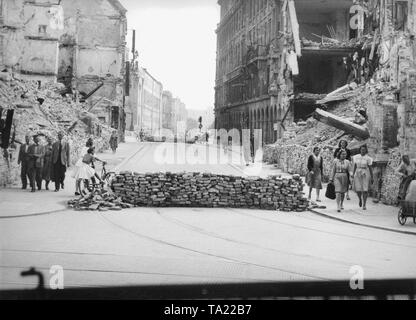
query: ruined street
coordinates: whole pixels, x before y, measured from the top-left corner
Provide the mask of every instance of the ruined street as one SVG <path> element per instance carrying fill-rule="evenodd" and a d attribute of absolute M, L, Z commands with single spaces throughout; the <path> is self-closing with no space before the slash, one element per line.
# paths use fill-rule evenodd
<path fill-rule="evenodd" d="M 0 298 L 25 298 L 27 293 L 39 293 L 39 299 L 52 299 L 61 295 L 74 299 L 80 291 L 93 300 L 105 291 L 112 299 L 133 298 L 126 286 L 149 286 L 150 293 L 136 298 L 161 298 L 154 289 L 181 300 L 182 289 L 188 298 L 259 299 L 416 298 L 416 0 L 107 0 L 0 0 Z M 99 290 L 63 290 L 56 289 L 100 287 Z"/>
<path fill-rule="evenodd" d="M 20 272 L 33 267 L 43 272 L 47 286 L 51 266 L 63 266 L 65 287 L 85 287 L 152 284 L 215 283 L 284 280 L 320 280 L 351 279 L 350 269 L 354 266 L 363 267 L 365 279 L 416 278 L 416 251 L 415 236 L 353 225 L 322 217 L 310 212 L 301 213 L 227 208 L 137 208 L 116 212 L 75 211 L 66 209 L 64 201 L 70 198 L 73 191 L 72 181 L 68 181 L 66 190 L 55 198 L 45 191 L 37 194 L 36 198 L 27 192 L 13 191 L 33 207 L 28 216 L 4 217 L 0 219 L 1 247 L 1 288 L 33 288 L 37 283 L 36 277 L 21 277 Z M 130 142 L 123 146 L 114 161 L 109 153 L 101 155 L 115 165 L 120 171 L 129 170 L 144 172 L 156 170 L 154 156 L 161 144 Z M 208 171 L 236 175 L 244 174 L 244 168 L 229 163 L 220 165 L 166 165 L 163 170 L 174 171 Z M 201 156 L 210 147 L 199 145 L 195 147 Z M 2 207 L 7 206 L 12 199 L 1 198 Z"/>

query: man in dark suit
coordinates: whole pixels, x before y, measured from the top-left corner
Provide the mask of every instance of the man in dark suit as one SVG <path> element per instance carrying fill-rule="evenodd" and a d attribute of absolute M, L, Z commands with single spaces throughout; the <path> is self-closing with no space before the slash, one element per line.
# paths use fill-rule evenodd
<path fill-rule="evenodd" d="M 70 147 L 68 143 L 63 140 L 64 136 L 63 132 L 58 132 L 58 141 L 53 144 L 52 151 L 52 156 L 53 176 L 55 183 L 55 192 L 59 192 L 60 188 L 64 189 L 64 183 L 66 170 L 70 165 Z"/>
<path fill-rule="evenodd" d="M 35 192 L 37 187 L 40 192 L 42 184 L 42 174 L 45 149 L 42 145 L 39 144 L 40 140 L 39 136 L 34 136 L 34 144 L 30 145 L 28 149 L 28 166 L 29 176 L 31 188 L 31 192 Z"/>
<path fill-rule="evenodd" d="M 25 137 L 25 141 L 26 143 L 21 145 L 19 152 L 18 159 L 18 165 L 21 165 L 21 174 L 22 188 L 23 190 L 27 189 L 27 184 L 29 176 L 28 167 L 28 149 L 30 145 L 30 138 L 27 134 Z"/>

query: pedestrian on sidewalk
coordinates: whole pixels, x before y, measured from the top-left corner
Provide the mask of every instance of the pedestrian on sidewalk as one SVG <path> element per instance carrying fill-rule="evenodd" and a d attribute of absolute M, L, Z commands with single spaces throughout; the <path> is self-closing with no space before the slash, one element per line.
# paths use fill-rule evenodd
<path fill-rule="evenodd" d="M 88 149 L 87 153 L 83 155 L 82 163 L 77 173 L 77 179 L 86 180 L 88 180 L 95 176 L 96 173 L 94 169 L 91 165 L 93 163 L 94 159 L 94 148 L 92 147 Z"/>
<path fill-rule="evenodd" d="M 43 148 L 45 148 L 44 161 L 43 165 L 42 176 L 43 180 L 45 180 L 45 189 L 49 191 L 49 184 L 52 178 L 52 169 L 53 171 L 52 162 L 52 157 L 53 141 L 52 137 L 47 137 L 47 145 Z"/>
<path fill-rule="evenodd" d="M 333 170 L 332 168 L 331 182 L 335 184 L 335 189 L 337 205 L 337 211 L 340 212 L 344 209 L 344 203 L 345 195 L 348 191 L 350 184 L 350 174 L 351 162 L 347 158 L 347 154 L 346 150 L 341 150 L 339 154 L 339 160 L 338 158 L 334 160 Z"/>
<path fill-rule="evenodd" d="M 115 154 L 117 150 L 118 146 L 118 134 L 116 130 L 114 130 L 111 135 L 109 143 L 110 143 L 110 146 L 113 152 L 113 154 Z"/>
<path fill-rule="evenodd" d="M 254 133 L 253 131 L 255 130 L 251 130 L 250 135 L 250 152 L 252 163 L 256 162 L 255 161 L 256 152 L 255 147 L 255 138 Z"/>
<path fill-rule="evenodd" d="M 21 175 L 22 189 L 25 190 L 27 189 L 28 179 L 29 179 L 28 162 L 29 161 L 28 154 L 28 149 L 30 145 L 30 136 L 26 134 L 25 139 L 26 144 L 22 144 L 19 150 L 18 161 L 18 165 L 22 166 L 21 167 Z"/>
<path fill-rule="evenodd" d="M 40 192 L 42 185 L 42 176 L 45 148 L 40 144 L 40 140 L 39 136 L 34 136 L 34 143 L 28 149 L 28 157 L 29 159 L 28 164 L 29 176 L 30 180 L 31 192 L 35 192 L 37 188 Z"/>
<path fill-rule="evenodd" d="M 58 136 L 58 141 L 53 144 L 52 153 L 53 177 L 55 184 L 55 192 L 59 192 L 60 188 L 64 189 L 65 174 L 68 167 L 70 167 L 70 147 L 68 143 L 64 139 L 64 133 L 59 131 Z"/>
<path fill-rule="evenodd" d="M 335 150 L 334 155 L 334 159 L 340 159 L 340 155 L 341 151 L 345 150 L 347 154 L 346 159 L 347 160 L 351 162 L 351 152 L 349 148 L 348 150 L 348 141 L 343 139 L 343 140 L 340 141 L 339 144 L 338 148 Z M 349 200 L 350 200 L 349 189 L 349 187 L 346 193 L 346 199 Z"/>
<path fill-rule="evenodd" d="M 354 188 L 359 198 L 359 206 L 363 208 L 363 210 L 367 210 L 366 206 L 367 202 L 370 185 L 374 183 L 373 171 L 372 167 L 373 163 L 373 159 L 368 155 L 368 149 L 366 145 L 360 146 L 360 154 L 354 156 L 353 160 L 354 164 L 353 177 Z"/>
<path fill-rule="evenodd" d="M 96 148 L 92 147 L 88 149 L 87 153 L 83 156 L 82 163 L 77 173 L 76 179 L 79 180 L 84 180 L 88 181 L 93 178 L 93 183 L 95 183 L 95 179 L 96 179 L 102 183 L 103 183 L 102 179 L 99 176 L 95 170 L 95 167 L 94 162 L 97 161 L 101 162 L 106 165 L 106 162 L 101 160 L 96 157 L 95 156 L 95 149 Z M 80 194 L 84 194 L 83 190 L 79 189 Z"/>
<path fill-rule="evenodd" d="M 403 155 L 402 157 L 402 161 L 399 167 L 394 171 L 402 177 L 399 189 L 398 200 L 398 204 L 401 201 L 405 200 L 407 191 L 410 184 L 414 178 L 415 173 L 416 169 L 414 164 L 413 163 L 412 164 L 408 155 Z"/>
<path fill-rule="evenodd" d="M 309 187 L 309 195 L 308 199 L 311 200 L 311 197 L 313 189 L 316 189 L 316 201 L 321 203 L 320 196 L 320 192 L 322 189 L 322 187 L 323 159 L 320 155 L 320 151 L 321 151 L 319 147 L 315 147 L 313 150 L 313 154 L 308 158 L 308 172 L 306 180 Z"/>

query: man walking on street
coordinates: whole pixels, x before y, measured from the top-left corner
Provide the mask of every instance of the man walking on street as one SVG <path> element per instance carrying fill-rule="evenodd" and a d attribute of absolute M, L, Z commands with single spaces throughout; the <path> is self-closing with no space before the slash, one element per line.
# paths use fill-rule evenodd
<path fill-rule="evenodd" d="M 29 176 L 31 188 L 31 192 L 35 192 L 37 187 L 40 192 L 42 184 L 42 176 L 44 151 L 44 147 L 39 144 L 39 136 L 34 136 L 34 144 L 30 145 L 28 149 L 28 157 L 29 159 L 28 164 Z"/>
<path fill-rule="evenodd" d="M 52 159 L 53 173 L 55 184 L 55 192 L 59 192 L 60 188 L 64 189 L 64 183 L 66 170 L 70 165 L 70 147 L 68 143 L 62 140 L 64 136 L 63 132 L 58 132 L 58 141 L 53 144 L 52 151 Z"/>
<path fill-rule="evenodd" d="M 25 190 L 27 189 L 27 184 L 29 176 L 28 165 L 28 151 L 30 144 L 30 136 L 26 134 L 25 138 L 25 142 L 27 143 L 21 145 L 19 152 L 18 159 L 18 165 L 21 165 L 21 173 L 22 189 Z"/>

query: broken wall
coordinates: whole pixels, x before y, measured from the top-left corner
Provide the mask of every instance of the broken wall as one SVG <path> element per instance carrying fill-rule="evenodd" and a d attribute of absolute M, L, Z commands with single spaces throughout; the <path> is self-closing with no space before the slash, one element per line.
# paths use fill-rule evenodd
<path fill-rule="evenodd" d="M 71 146 L 71 161 L 73 165 L 79 158 L 80 153 L 88 138 L 93 137 L 97 150 L 107 150 L 109 145 L 110 128 L 101 124 L 95 116 L 89 113 L 87 105 L 75 102 L 69 97 L 62 97 L 61 93 L 63 85 L 56 83 L 44 83 L 40 88 L 37 81 L 26 81 L 14 79 L 8 81 L 0 80 L 0 106 L 7 109 L 15 109 L 12 133 L 15 139 L 7 150 L 1 150 L 0 159 L 0 187 L 20 186 L 20 167 L 17 163 L 17 159 L 20 145 L 24 140 L 26 134 L 32 136 L 39 134 L 56 139 L 58 131 L 64 131 Z"/>
<path fill-rule="evenodd" d="M 104 81 L 104 86 L 87 99 L 91 106 L 100 119 L 106 123 L 114 124 L 114 128 L 120 128 L 119 133 L 122 140 L 124 139 L 123 110 L 124 82 L 127 23 L 126 16 L 126 11 L 117 0 L 93 0 L 89 1 L 75 0 L 62 0 L 62 4 L 65 14 L 65 32 L 61 37 L 61 42 L 59 60 L 59 77 L 67 86 L 71 85 L 84 94 L 89 94 Z M 110 112 L 112 107 L 120 108 L 114 113 Z M 119 119 L 112 119 L 116 114 Z"/>
<path fill-rule="evenodd" d="M 401 103 L 398 109 L 399 125 L 399 134 L 400 148 L 401 152 L 405 154 L 409 154 L 411 158 L 416 158 L 416 70 L 412 70 L 414 71 L 409 72 L 408 79 L 406 83 L 403 86 Z"/>
<path fill-rule="evenodd" d="M 60 48 L 64 51 L 60 54 L 60 71 L 63 72 L 70 66 L 73 70 L 77 78 L 92 75 L 102 77 L 111 76 L 115 78 L 122 77 L 122 71 L 124 67 L 125 41 L 125 37 L 127 29 L 126 23 L 125 12 L 119 12 L 111 3 L 114 1 L 102 1 L 94 0 L 86 2 L 81 1 L 63 0 L 62 4 L 65 14 L 66 21 L 65 26 L 65 32 L 61 38 L 61 42 L 67 47 L 71 46 L 75 47 L 72 60 L 67 52 L 71 50 L 67 48 Z"/>
<path fill-rule="evenodd" d="M 329 25 L 333 26 L 336 33 L 338 40 L 343 41 L 348 40 L 349 36 L 348 19 L 348 12 L 345 10 L 340 9 L 340 10 L 333 12 L 321 12 L 317 11 L 311 12 L 307 12 L 299 11 L 298 17 L 300 24 L 300 38 L 309 40 L 317 42 L 320 41 L 318 37 L 323 35 L 329 37 L 331 36 L 327 27 Z"/>
<path fill-rule="evenodd" d="M 12 69 L 23 78 L 36 79 L 44 81 L 56 81 L 58 60 L 58 40 L 63 28 L 63 11 L 58 1 L 42 1 L 40 0 L 29 2 L 18 0 L 2 0 L 2 7 L 3 27 L 0 34 L 2 48 L 1 52 L 2 58 L 2 65 L 7 68 Z"/>

